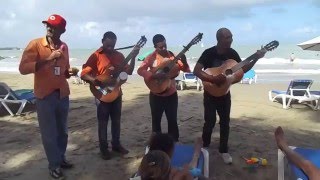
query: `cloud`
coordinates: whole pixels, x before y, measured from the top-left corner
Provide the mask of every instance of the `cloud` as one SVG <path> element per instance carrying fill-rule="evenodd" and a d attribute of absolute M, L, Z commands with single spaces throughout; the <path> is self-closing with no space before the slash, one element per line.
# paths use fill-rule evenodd
<path fill-rule="evenodd" d="M 210 38 L 214 40 L 214 32 L 218 27 L 238 25 L 232 29 L 254 32 L 255 28 L 260 27 L 265 22 L 256 22 L 251 19 L 263 13 L 259 12 L 260 8 L 269 8 L 274 9 L 272 11 L 280 13 L 283 9 L 277 7 L 284 3 L 289 5 L 295 2 L 301 2 L 298 0 L 227 0 L 222 1 L 212 0 L 173 0 L 175 1 L 163 0 L 161 2 L 146 0 L 131 1 L 125 0 L 92 0 L 88 1 L 70 0 L 61 1 L 43 0 L 30 0 L 26 1 L 16 0 L 3 0 L 4 6 L 0 6 L 0 23 L 4 24 L 0 28 L 3 36 L 1 37 L 0 46 L 5 46 L 9 44 L 16 46 L 23 46 L 32 39 L 44 35 L 45 31 L 40 21 L 47 19 L 49 15 L 55 13 L 60 14 L 67 19 L 67 31 L 62 37 L 68 42 L 70 47 L 93 47 L 100 43 L 101 38 L 104 32 L 110 30 L 115 32 L 118 37 L 118 43 L 126 45 L 129 42 L 135 42 L 138 37 L 145 35 L 150 38 L 156 33 L 161 33 L 165 35 L 169 41 L 174 41 L 178 44 L 184 44 L 187 38 L 199 32 L 203 32 L 206 36 L 213 34 Z"/>
<path fill-rule="evenodd" d="M 249 23 L 247 23 L 240 28 L 244 31 L 252 31 L 253 29 L 253 24 L 248 22 Z"/>
<path fill-rule="evenodd" d="M 302 34 L 313 33 L 317 33 L 318 31 L 318 29 L 311 27 L 301 27 L 303 28 L 298 28 L 294 30 L 293 29 L 293 33 L 298 34 Z"/>
<path fill-rule="evenodd" d="M 91 37 L 92 36 L 100 35 L 99 32 L 100 26 L 99 28 L 99 23 L 97 22 L 87 22 L 83 25 L 80 25 L 80 32 L 86 35 L 87 36 Z"/>

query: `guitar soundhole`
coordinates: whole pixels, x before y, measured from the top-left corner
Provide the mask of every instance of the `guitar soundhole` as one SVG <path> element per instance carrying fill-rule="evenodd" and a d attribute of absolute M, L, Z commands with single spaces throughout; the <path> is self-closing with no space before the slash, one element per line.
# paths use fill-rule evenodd
<path fill-rule="evenodd" d="M 225 72 L 225 74 L 226 76 L 234 74 L 232 73 L 234 72 L 230 69 L 227 69 Z"/>

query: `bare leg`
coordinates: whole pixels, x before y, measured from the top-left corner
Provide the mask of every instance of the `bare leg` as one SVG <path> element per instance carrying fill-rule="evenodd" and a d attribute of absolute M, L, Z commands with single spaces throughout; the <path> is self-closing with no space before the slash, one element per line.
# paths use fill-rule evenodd
<path fill-rule="evenodd" d="M 319 180 L 320 178 L 320 170 L 311 163 L 310 161 L 306 160 L 297 153 L 292 150 L 292 149 L 288 147 L 287 143 L 284 137 L 284 133 L 282 128 L 279 126 L 275 131 L 275 137 L 278 148 L 281 149 L 288 159 L 290 161 L 298 167 L 302 169 L 306 174 L 309 178 L 311 180 Z"/>
<path fill-rule="evenodd" d="M 202 144 L 202 140 L 201 138 L 197 138 L 194 145 L 194 152 L 193 157 L 190 163 L 189 162 L 189 167 L 192 168 L 196 168 L 198 163 L 198 161 L 201 151 Z"/>

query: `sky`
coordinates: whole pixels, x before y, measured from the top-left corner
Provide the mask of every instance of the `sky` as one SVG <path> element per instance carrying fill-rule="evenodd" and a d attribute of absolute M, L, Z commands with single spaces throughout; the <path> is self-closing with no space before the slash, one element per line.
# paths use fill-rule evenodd
<path fill-rule="evenodd" d="M 152 46 L 152 37 L 159 33 L 166 37 L 168 46 L 186 45 L 195 36 L 200 32 L 204 34 L 202 41 L 207 46 L 215 45 L 216 41 L 215 35 L 217 30 L 222 27 L 229 28 L 233 34 L 234 44 L 241 45 L 249 45 L 264 44 L 273 40 L 277 40 L 283 44 L 297 44 L 320 35 L 320 0 L 204 0 L 163 0 L 159 1 L 151 0 L 63 0 L 1 0 L 0 14 L 0 47 L 25 47 L 30 40 L 46 35 L 45 26 L 40 22 L 47 19 L 52 14 L 61 14 L 67 21 L 67 30 L 60 38 L 67 43 L 70 48 L 98 48 L 101 44 L 101 39 L 105 31 L 113 31 L 118 37 L 117 47 L 133 45 L 144 35 L 148 38 L 147 46 Z"/>

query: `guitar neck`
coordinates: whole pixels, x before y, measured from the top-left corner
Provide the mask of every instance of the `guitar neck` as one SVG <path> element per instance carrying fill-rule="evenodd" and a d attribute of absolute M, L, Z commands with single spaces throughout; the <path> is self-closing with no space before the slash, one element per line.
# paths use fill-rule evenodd
<path fill-rule="evenodd" d="M 113 75 L 113 77 L 118 77 L 120 73 L 124 70 L 124 68 L 132 58 L 134 56 L 132 55 L 134 50 L 132 50 L 124 60 L 117 70 Z"/>
<path fill-rule="evenodd" d="M 231 69 L 233 73 L 241 69 L 246 65 L 253 61 L 258 59 L 257 55 L 255 53 L 253 54 L 244 60 L 239 63 L 233 67 Z"/>
<path fill-rule="evenodd" d="M 171 69 L 183 55 L 187 52 L 190 47 L 186 46 L 188 47 L 184 47 L 184 49 L 176 56 L 174 58 L 168 66 L 169 69 Z"/>

